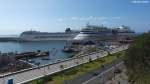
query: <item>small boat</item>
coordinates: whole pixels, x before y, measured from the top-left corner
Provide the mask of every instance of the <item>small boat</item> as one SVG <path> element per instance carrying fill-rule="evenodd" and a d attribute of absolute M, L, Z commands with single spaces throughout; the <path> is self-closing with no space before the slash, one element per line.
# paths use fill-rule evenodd
<path fill-rule="evenodd" d="M 79 52 L 79 50 L 71 46 L 65 46 L 63 50 L 65 52 L 71 53 L 74 52 Z"/>
<path fill-rule="evenodd" d="M 29 59 L 28 62 L 33 63 L 36 61 Z"/>
<path fill-rule="evenodd" d="M 63 49 L 64 52 L 68 52 L 69 53 L 74 52 L 73 49 L 69 48 L 67 48 Z"/>
<path fill-rule="evenodd" d="M 57 59 L 57 61 L 61 61 L 61 59 Z"/>
<path fill-rule="evenodd" d="M 70 48 L 71 49 L 63 49 L 64 52 L 72 53 L 75 52 L 79 52 L 79 50 Z"/>

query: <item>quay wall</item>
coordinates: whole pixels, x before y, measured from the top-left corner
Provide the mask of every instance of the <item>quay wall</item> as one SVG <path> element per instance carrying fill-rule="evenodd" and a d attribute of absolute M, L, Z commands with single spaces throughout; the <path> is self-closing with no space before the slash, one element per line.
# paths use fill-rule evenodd
<path fill-rule="evenodd" d="M 20 41 L 22 40 L 18 37 L 0 37 L 0 42 L 4 42 L 13 41 L 17 42 L 15 41 Z"/>

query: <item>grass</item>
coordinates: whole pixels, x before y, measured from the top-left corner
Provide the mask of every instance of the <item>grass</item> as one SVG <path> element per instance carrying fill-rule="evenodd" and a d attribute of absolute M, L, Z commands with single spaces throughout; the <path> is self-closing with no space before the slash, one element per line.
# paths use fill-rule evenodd
<path fill-rule="evenodd" d="M 122 51 L 111 55 L 109 55 L 105 57 L 92 61 L 91 62 L 80 65 L 67 70 L 62 71 L 52 75 L 41 78 L 30 82 L 29 84 L 62 84 L 64 80 L 69 80 L 81 75 L 82 75 L 90 71 L 91 70 L 92 70 L 101 66 L 101 65 L 109 63 L 119 58 L 124 52 L 125 51 Z"/>

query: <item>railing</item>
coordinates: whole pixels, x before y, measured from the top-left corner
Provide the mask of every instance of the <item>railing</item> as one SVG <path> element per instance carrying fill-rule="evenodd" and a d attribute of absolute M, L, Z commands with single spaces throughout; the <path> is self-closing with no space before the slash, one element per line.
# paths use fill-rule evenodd
<path fill-rule="evenodd" d="M 48 64 L 43 65 L 30 68 L 21 70 L 19 71 L 9 73 L 1 75 L 0 74 L 0 78 L 11 75 L 20 73 L 32 70 L 41 68 L 52 65 L 56 64 L 67 61 L 75 59 L 79 59 L 93 54 L 99 53 L 101 51 L 96 51 L 98 52 L 95 52 L 87 54 L 81 54 L 80 56 L 76 57 L 74 57 L 62 60 L 58 61 Z M 107 52 L 106 51 L 106 53 L 107 53 Z"/>

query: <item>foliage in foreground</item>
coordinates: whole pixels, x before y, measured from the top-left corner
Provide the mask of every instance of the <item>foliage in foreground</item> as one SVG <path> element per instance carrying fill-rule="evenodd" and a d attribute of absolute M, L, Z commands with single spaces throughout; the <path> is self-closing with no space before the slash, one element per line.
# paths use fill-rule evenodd
<path fill-rule="evenodd" d="M 132 84 L 150 84 L 150 33 L 147 33 L 143 34 L 135 38 L 134 44 L 132 44 L 125 54 L 125 63 L 128 69 L 128 73 Z"/>

